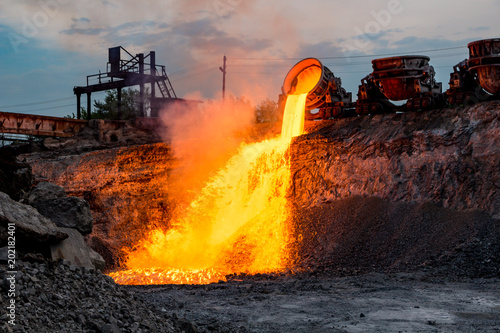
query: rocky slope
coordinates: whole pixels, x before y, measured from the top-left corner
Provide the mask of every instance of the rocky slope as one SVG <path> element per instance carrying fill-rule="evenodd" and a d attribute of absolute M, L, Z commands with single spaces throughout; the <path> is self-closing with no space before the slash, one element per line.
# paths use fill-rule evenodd
<path fill-rule="evenodd" d="M 490 245 L 480 248 L 481 258 L 467 258 L 469 264 L 478 259 L 496 263 L 498 256 L 492 259 L 489 253 L 499 244 L 489 242 L 497 233 L 500 215 L 499 174 L 500 149 L 497 144 L 500 137 L 500 106 L 497 101 L 464 108 L 371 116 L 307 123 L 306 134 L 294 139 L 290 148 L 292 181 L 290 198 L 295 208 L 294 232 L 305 241 L 297 246 L 302 267 L 312 266 L 319 267 L 329 260 L 349 265 L 349 256 L 365 256 L 373 251 L 380 254 L 386 249 L 398 248 L 394 241 L 407 245 L 391 252 L 375 263 L 376 267 L 404 269 L 406 262 L 419 266 L 461 248 L 473 249 L 475 241 Z M 159 143 L 88 151 L 77 150 L 53 151 L 24 155 L 19 159 L 30 164 L 37 181 L 44 180 L 63 186 L 68 194 L 82 197 L 90 203 L 94 219 L 93 233 L 87 237 L 88 243 L 107 260 L 108 268 L 119 266 L 121 246 L 130 246 L 153 226 L 166 227 L 178 198 L 170 196 L 169 191 L 177 164 L 167 145 Z M 344 244 L 344 261 L 333 255 L 336 249 L 323 247 L 325 243 Z M 365 270 L 371 265 L 360 261 L 351 268 Z M 480 274 L 497 274 L 496 268 L 484 267 Z M 358 249 L 348 244 L 350 239 L 364 245 Z M 331 237 L 315 237 L 327 232 L 341 239 L 336 240 Z M 384 201 L 376 204 L 367 197 L 376 197 Z M 414 212 L 405 219 L 400 218 L 407 210 Z M 367 244 L 373 241 L 372 234 L 380 238 L 379 243 Z M 338 213 L 339 206 L 346 211 L 344 215 Z M 430 228 L 431 232 L 424 233 L 423 226 Z M 470 215 L 469 209 L 476 209 L 477 213 Z M 448 231 L 435 237 L 439 230 Z M 489 228 L 493 231 L 487 238 Z"/>
<path fill-rule="evenodd" d="M 293 196 L 296 204 L 302 207 L 313 207 L 328 202 L 357 195 L 366 196 L 377 196 L 390 201 L 432 202 L 439 206 L 456 210 L 476 208 L 489 212 L 492 217 L 500 218 L 500 148 L 498 144 L 500 137 L 500 103 L 490 102 L 467 108 L 447 109 L 399 114 L 390 114 L 337 120 L 309 124 L 308 134 L 297 138 L 291 146 L 291 159 L 293 178 Z"/>
<path fill-rule="evenodd" d="M 23 157 L 31 165 L 37 181 L 46 180 L 62 186 L 68 195 L 81 197 L 89 202 L 94 220 L 93 232 L 87 239 L 88 243 L 103 256 L 110 268 L 119 264 L 121 247 L 133 244 L 151 228 L 168 223 L 172 211 L 171 207 L 175 199 L 169 199 L 169 176 L 174 163 L 169 148 L 163 143 L 136 146 L 105 149 L 89 152 L 68 154 L 68 152 L 46 152 L 30 154 Z"/>

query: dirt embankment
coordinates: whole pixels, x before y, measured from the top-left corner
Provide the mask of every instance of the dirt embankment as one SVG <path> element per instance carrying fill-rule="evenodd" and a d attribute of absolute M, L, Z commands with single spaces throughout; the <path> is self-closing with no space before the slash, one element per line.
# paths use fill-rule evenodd
<path fill-rule="evenodd" d="M 379 115 L 310 123 L 307 129 L 308 133 L 297 138 L 291 146 L 291 160 L 293 179 L 293 199 L 299 207 L 315 207 L 323 203 L 358 195 L 363 196 L 377 196 L 392 202 L 431 202 L 439 206 L 460 211 L 468 209 L 480 209 L 487 212 L 493 217 L 500 218 L 500 145 L 500 102 L 491 102 L 465 108 L 434 110 L 425 112 Z"/>
<path fill-rule="evenodd" d="M 36 180 L 50 181 L 63 187 L 69 195 L 81 197 L 89 202 L 94 220 L 93 232 L 88 238 L 89 245 L 102 255 L 110 269 L 120 264 L 120 248 L 133 244 L 150 230 L 158 226 L 167 225 L 176 199 L 169 197 L 170 173 L 175 164 L 171 151 L 166 144 L 156 143 L 137 146 L 111 148 L 77 154 L 57 154 L 52 152 L 36 153 L 23 157 L 31 164 Z"/>
<path fill-rule="evenodd" d="M 357 196 L 305 209 L 297 209 L 294 214 L 293 233 L 296 240 L 293 247 L 296 252 L 296 265 L 302 269 L 324 275 L 357 275 L 369 272 L 408 272 L 423 271 L 442 276 L 471 277 L 500 277 L 500 220 L 491 218 L 486 212 L 475 210 L 459 212 L 437 206 L 431 203 L 423 203 L 390 202 L 374 197 L 365 198 Z"/>

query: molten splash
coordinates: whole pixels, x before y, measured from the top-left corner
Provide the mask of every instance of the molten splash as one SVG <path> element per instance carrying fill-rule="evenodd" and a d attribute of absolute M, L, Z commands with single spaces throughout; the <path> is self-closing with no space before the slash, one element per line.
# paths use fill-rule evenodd
<path fill-rule="evenodd" d="M 155 230 L 136 246 L 136 250 L 129 252 L 126 264 L 128 270 L 114 272 L 109 274 L 117 283 L 124 284 L 201 284 L 225 280 L 226 275 L 236 273 L 268 273 L 283 270 L 290 261 L 288 242 L 289 232 L 287 223 L 288 211 L 286 196 L 290 182 L 289 158 L 286 154 L 292 137 L 300 135 L 303 131 L 305 103 L 307 92 L 299 95 L 288 96 L 284 117 L 281 137 L 241 147 L 239 153 L 230 159 L 226 165 L 203 189 L 201 195 L 194 200 L 178 218 L 174 219 L 169 230 Z"/>

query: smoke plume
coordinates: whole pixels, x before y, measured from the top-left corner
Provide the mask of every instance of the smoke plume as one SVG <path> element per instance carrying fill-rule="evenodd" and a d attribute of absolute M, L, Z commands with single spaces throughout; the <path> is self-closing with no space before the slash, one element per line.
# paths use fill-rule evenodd
<path fill-rule="evenodd" d="M 172 176 L 173 185 L 171 189 L 177 200 L 189 199 L 198 192 L 207 181 L 237 152 L 238 148 L 245 138 L 245 134 L 253 125 L 255 117 L 254 108 L 246 100 L 229 97 L 224 102 L 218 101 L 208 101 L 195 105 L 187 105 L 179 103 L 170 106 L 162 110 L 160 117 L 166 126 L 167 130 L 164 134 L 165 141 L 171 146 L 174 156 L 178 162 Z M 188 190 L 191 195 L 186 197 Z"/>

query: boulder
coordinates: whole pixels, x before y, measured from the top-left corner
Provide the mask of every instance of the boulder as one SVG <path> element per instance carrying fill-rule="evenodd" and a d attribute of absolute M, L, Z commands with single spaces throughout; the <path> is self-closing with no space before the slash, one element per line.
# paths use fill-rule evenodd
<path fill-rule="evenodd" d="M 58 242 L 68 237 L 66 233 L 62 231 L 48 218 L 42 215 L 33 207 L 18 202 L 11 199 L 6 193 L 0 192 L 0 245 L 6 245 L 8 234 L 8 227 L 9 223 L 15 223 L 16 249 L 18 250 L 25 246 L 29 247 L 38 244 Z"/>
<path fill-rule="evenodd" d="M 61 259 L 70 261 L 74 265 L 103 270 L 105 265 L 105 261 L 101 256 L 86 245 L 83 237 L 77 230 L 70 228 L 60 228 L 70 236 L 68 238 L 51 246 L 51 256 L 53 260 Z"/>
<path fill-rule="evenodd" d="M 46 200 L 39 200 L 32 203 L 32 204 L 42 215 L 51 219 L 57 226 L 65 228 L 74 228 L 84 235 L 92 233 L 93 221 L 89 203 L 83 199 L 76 197 L 65 197 L 63 198 L 57 198 Z"/>
<path fill-rule="evenodd" d="M 65 191 L 62 187 L 52 183 L 46 182 L 40 182 L 37 186 L 24 196 L 24 202 L 34 207 L 43 215 L 51 219 L 58 227 L 72 228 L 76 229 L 85 235 L 92 232 L 93 220 L 89 204 L 83 199 L 76 197 L 67 197 Z"/>
<path fill-rule="evenodd" d="M 52 183 L 48 182 L 40 182 L 37 186 L 32 189 L 24 198 L 24 203 L 31 205 L 39 201 L 42 201 L 59 198 L 63 198 L 67 196 L 65 191 L 62 187 Z"/>
<path fill-rule="evenodd" d="M 118 246 L 116 246 L 114 242 L 105 240 L 100 237 L 96 236 L 93 234 L 86 238 L 86 244 L 91 248 L 102 256 L 106 263 L 106 269 L 112 270 L 121 267 L 121 261 L 123 258 L 122 252 Z"/>

